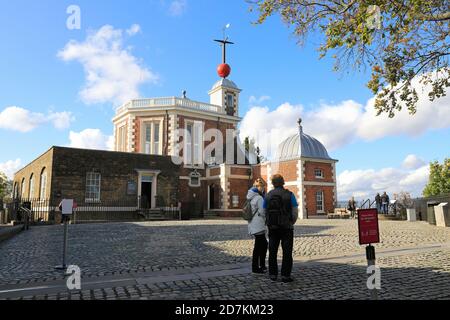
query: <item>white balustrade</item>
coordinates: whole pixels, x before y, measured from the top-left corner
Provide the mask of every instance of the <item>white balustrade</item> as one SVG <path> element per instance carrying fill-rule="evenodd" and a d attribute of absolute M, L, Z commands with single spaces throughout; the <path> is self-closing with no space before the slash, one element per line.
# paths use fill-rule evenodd
<path fill-rule="evenodd" d="M 163 97 L 161 98 L 143 99 L 139 99 L 133 100 L 125 104 L 118 108 L 116 113 L 119 114 L 128 110 L 135 108 L 158 107 L 165 107 L 170 106 L 179 107 L 210 112 L 223 113 L 223 110 L 221 106 L 204 103 L 181 98 L 173 97 Z"/>

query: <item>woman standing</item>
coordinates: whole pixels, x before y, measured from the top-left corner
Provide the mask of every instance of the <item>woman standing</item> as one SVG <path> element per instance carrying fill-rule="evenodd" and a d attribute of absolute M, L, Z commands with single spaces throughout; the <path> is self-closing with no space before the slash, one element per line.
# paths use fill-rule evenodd
<path fill-rule="evenodd" d="M 257 179 L 252 188 L 248 191 L 247 198 L 250 202 L 252 210 L 253 217 L 248 226 L 249 234 L 255 237 L 255 241 L 253 253 L 252 268 L 252 272 L 260 274 L 265 273 L 267 269 L 265 261 L 268 247 L 266 236 L 266 224 L 265 213 L 263 207 L 263 198 L 265 186 L 263 179 Z"/>

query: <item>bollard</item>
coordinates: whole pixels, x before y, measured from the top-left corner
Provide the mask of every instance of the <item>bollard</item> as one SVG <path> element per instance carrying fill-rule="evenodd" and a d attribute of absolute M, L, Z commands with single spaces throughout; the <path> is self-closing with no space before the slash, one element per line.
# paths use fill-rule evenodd
<path fill-rule="evenodd" d="M 54 267 L 56 268 L 54 269 L 61 270 L 66 270 L 67 268 L 66 262 L 67 250 L 68 229 L 68 218 L 67 216 L 63 216 L 64 224 L 63 246 L 62 263 L 62 265 Z"/>

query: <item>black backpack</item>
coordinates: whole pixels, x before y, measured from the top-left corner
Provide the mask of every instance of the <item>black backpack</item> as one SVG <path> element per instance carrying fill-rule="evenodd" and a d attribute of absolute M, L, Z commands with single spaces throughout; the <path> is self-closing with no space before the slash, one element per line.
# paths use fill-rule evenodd
<path fill-rule="evenodd" d="M 267 201 L 267 226 L 270 228 L 291 228 L 293 222 L 292 211 L 291 196 L 291 192 L 285 189 L 281 190 L 275 190 L 269 193 Z"/>

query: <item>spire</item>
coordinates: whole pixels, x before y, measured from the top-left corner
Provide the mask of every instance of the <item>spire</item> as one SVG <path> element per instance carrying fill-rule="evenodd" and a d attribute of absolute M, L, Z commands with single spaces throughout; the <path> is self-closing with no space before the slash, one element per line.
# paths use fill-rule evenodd
<path fill-rule="evenodd" d="M 298 122 L 300 135 L 304 134 L 303 133 L 302 120 L 302 118 L 299 118 L 297 124 Z"/>

